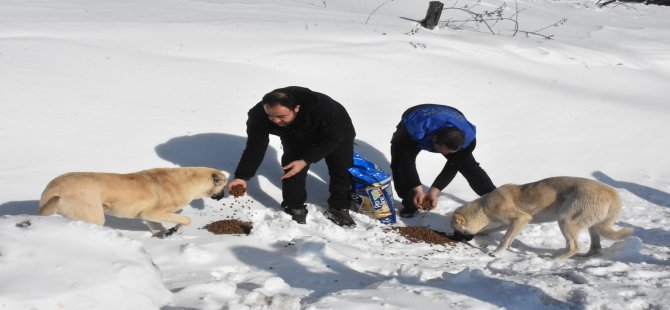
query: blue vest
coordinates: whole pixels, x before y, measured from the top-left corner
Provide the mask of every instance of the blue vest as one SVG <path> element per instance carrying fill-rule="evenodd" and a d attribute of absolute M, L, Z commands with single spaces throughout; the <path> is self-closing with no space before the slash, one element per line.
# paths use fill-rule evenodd
<path fill-rule="evenodd" d="M 432 152 L 438 152 L 433 148 L 432 138 L 436 131 L 442 128 L 449 127 L 454 127 L 464 132 L 465 136 L 465 141 L 461 149 L 467 148 L 475 138 L 476 132 L 476 127 L 467 120 L 464 115 L 454 108 L 442 105 L 430 104 L 418 108 L 401 117 L 406 129 L 414 141 L 416 141 L 420 149 Z"/>

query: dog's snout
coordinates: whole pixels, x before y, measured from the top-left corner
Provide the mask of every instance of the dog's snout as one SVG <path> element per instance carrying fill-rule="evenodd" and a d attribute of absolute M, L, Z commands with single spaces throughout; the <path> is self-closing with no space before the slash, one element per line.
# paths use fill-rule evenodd
<path fill-rule="evenodd" d="M 225 188 L 219 192 L 210 197 L 218 201 L 225 197 Z"/>
<path fill-rule="evenodd" d="M 474 237 L 474 235 L 466 234 L 461 232 L 455 229 L 452 239 L 458 241 L 471 241 Z"/>

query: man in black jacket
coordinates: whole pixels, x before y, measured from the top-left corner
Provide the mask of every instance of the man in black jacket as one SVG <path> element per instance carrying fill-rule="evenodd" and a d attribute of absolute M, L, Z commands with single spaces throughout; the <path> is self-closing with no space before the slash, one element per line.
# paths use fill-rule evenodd
<path fill-rule="evenodd" d="M 262 101 L 249 110 L 247 124 L 247 142 L 233 179 L 228 185 L 228 190 L 237 185 L 243 185 L 246 189 L 246 181 L 253 177 L 262 161 L 268 146 L 270 134 L 280 136 L 283 152 L 281 163 L 285 173 L 282 177 L 282 208 L 297 222 L 304 225 L 307 213 L 305 202 L 307 197 L 305 182 L 310 165 L 324 158 L 330 174 L 328 208 L 324 215 L 339 226 L 354 226 L 355 224 L 349 213 L 349 195 L 351 179 L 348 169 L 353 166 L 353 145 L 355 132 L 351 119 L 343 106 L 326 95 L 301 87 L 292 86 L 274 90 L 263 97 Z"/>

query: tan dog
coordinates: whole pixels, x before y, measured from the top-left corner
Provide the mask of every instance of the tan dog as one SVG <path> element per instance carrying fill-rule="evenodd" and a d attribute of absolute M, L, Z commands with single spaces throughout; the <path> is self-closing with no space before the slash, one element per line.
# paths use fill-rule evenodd
<path fill-rule="evenodd" d="M 223 197 L 227 178 L 220 170 L 203 167 L 184 167 L 182 168 L 160 168 L 125 174 L 82 172 L 67 173 L 53 179 L 43 191 L 38 212 L 39 215 L 50 215 L 57 213 L 68 218 L 103 225 L 107 214 L 123 218 L 142 218 L 149 227 L 154 236 L 163 237 L 166 231 L 161 222 L 177 223 L 177 225 L 167 233 L 172 233 L 191 223 L 188 217 L 174 213 L 196 198 L 210 197 L 218 200 Z"/>
<path fill-rule="evenodd" d="M 504 229 L 508 229 L 493 255 L 507 249 L 523 227 L 529 223 L 537 223 L 557 221 L 562 233 L 566 240 L 566 251 L 556 259 L 563 259 L 573 256 L 578 250 L 577 238 L 581 229 L 588 228 L 591 239 L 590 251 L 585 255 L 595 254 L 601 249 L 600 236 L 610 239 L 619 240 L 632 233 L 633 228 L 623 228 L 617 231 L 611 229 L 621 210 L 621 201 L 615 190 L 594 180 L 574 177 L 553 177 L 522 185 L 507 184 L 455 210 L 451 224 L 456 234 L 473 237 L 475 234 Z"/>

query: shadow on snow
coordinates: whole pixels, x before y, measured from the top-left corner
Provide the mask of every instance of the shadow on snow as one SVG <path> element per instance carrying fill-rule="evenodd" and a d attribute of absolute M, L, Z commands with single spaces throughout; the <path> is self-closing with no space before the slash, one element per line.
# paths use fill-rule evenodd
<path fill-rule="evenodd" d="M 624 189 L 637 196 L 654 204 L 668 208 L 670 208 L 670 194 L 650 187 L 630 182 L 620 181 L 613 179 L 601 171 L 596 171 L 592 173 L 595 179 L 616 188 Z"/>
<path fill-rule="evenodd" d="M 444 273 L 442 278 L 433 279 L 425 281 L 410 277 L 395 277 L 369 272 L 360 272 L 355 270 L 338 260 L 332 259 L 324 254 L 326 244 L 315 242 L 307 242 L 303 243 L 299 241 L 294 244 L 284 243 L 278 243 L 274 245 L 276 251 L 268 251 L 251 247 L 236 247 L 231 249 L 239 260 L 280 277 L 290 286 L 296 288 L 302 288 L 312 292 L 300 302 L 305 306 L 316 302 L 321 298 L 341 291 L 365 289 L 380 283 L 393 279 L 404 285 L 423 286 L 449 291 L 467 296 L 501 307 L 513 309 L 526 307 L 529 296 L 536 296 L 538 302 L 547 308 L 562 309 L 575 309 L 576 305 L 563 302 L 553 298 L 538 288 L 532 286 L 495 278 L 487 277 L 480 272 L 465 270 L 458 274 Z M 322 272 L 308 270 L 299 260 L 301 256 L 310 260 L 310 264 L 315 264 L 315 260 L 321 260 L 321 265 L 328 271 Z M 501 298 L 501 296 L 511 296 L 508 298 Z M 524 296 L 517 299 L 513 296 Z M 311 254 L 308 258 L 304 254 Z"/>
<path fill-rule="evenodd" d="M 224 171 L 232 178 L 242 153 L 246 146 L 246 137 L 222 133 L 206 133 L 196 135 L 176 137 L 154 148 L 158 156 L 179 166 L 202 166 L 214 168 Z M 268 146 L 264 159 L 257 171 L 256 176 L 247 182 L 248 190 L 248 195 L 266 207 L 279 206 L 281 202 L 264 191 L 259 182 L 260 176 L 266 179 L 275 187 L 281 189 L 281 177 L 283 173 L 281 169 L 280 158 L 281 154 L 272 146 Z M 306 183 L 308 198 L 307 202 L 319 205 L 325 205 L 329 195 L 328 186 L 329 175 L 324 160 L 311 165 Z M 381 152 L 363 141 L 356 140 L 356 149 L 360 154 L 379 165 L 384 171 L 389 171 L 390 164 Z"/>

